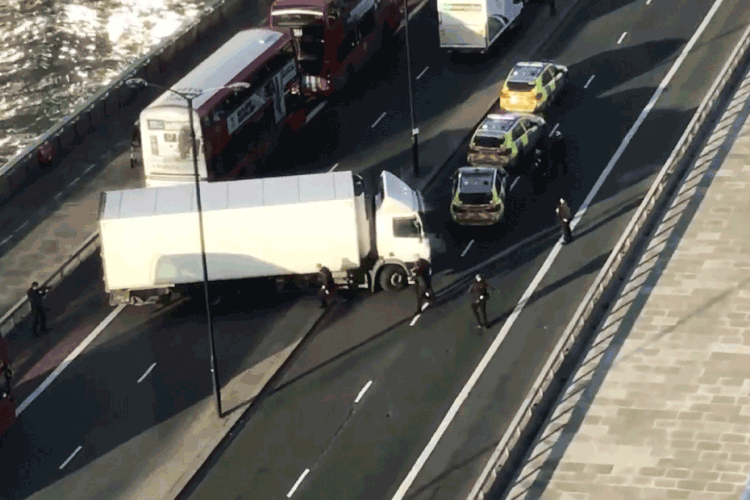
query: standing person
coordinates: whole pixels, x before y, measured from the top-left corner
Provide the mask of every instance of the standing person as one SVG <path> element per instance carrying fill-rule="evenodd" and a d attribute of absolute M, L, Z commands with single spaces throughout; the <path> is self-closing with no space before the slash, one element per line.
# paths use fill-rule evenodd
<path fill-rule="evenodd" d="M 562 230 L 564 243 L 570 243 L 572 240 L 572 234 L 570 226 L 572 215 L 569 207 L 564 199 L 560 198 L 555 212 Z"/>
<path fill-rule="evenodd" d="M 470 287 L 469 292 L 471 299 L 471 304 L 472 310 L 477 320 L 479 328 L 489 328 L 488 324 L 486 306 L 489 296 L 489 289 L 495 290 L 478 274 L 477 274 L 474 281 Z"/>
<path fill-rule="evenodd" d="M 0 371 L 4 377 L 5 381 L 5 389 L 4 391 L 7 396 L 10 396 L 11 392 L 11 381 L 13 377 L 13 372 L 9 365 L 4 362 L 0 361 L 2 364 L 0 367 Z"/>
<path fill-rule="evenodd" d="M 319 269 L 318 278 L 321 286 L 320 291 L 320 295 L 321 309 L 326 309 L 333 298 L 334 281 L 330 269 L 324 266 Z"/>
<path fill-rule="evenodd" d="M 38 336 L 41 333 L 45 333 L 48 331 L 46 325 L 46 314 L 42 306 L 42 301 L 48 292 L 50 287 L 41 287 L 40 289 L 38 282 L 33 282 L 30 289 L 28 289 L 27 294 L 31 307 L 31 311 L 33 318 L 33 333 Z"/>
<path fill-rule="evenodd" d="M 415 289 L 417 296 L 417 309 L 416 314 L 420 314 L 426 301 L 430 300 L 434 300 L 434 292 L 432 288 L 431 275 L 432 274 L 431 267 L 428 261 L 424 259 L 418 259 L 415 271 Z"/>
<path fill-rule="evenodd" d="M 553 135 L 550 149 L 551 157 L 556 169 L 560 164 L 562 167 L 562 175 L 566 176 L 568 171 L 567 160 L 567 152 L 564 137 L 558 129 Z"/>

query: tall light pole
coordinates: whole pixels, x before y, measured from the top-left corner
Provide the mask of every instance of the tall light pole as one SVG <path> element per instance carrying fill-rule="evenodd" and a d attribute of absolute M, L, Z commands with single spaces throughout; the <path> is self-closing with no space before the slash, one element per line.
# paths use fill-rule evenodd
<path fill-rule="evenodd" d="M 407 4 L 407 0 L 403 0 L 403 6 L 405 17 L 405 29 L 407 69 L 408 87 L 410 111 L 412 135 L 413 171 L 415 177 L 419 177 L 418 139 L 418 135 L 419 131 L 415 124 L 414 99 L 412 89 L 411 66 L 408 23 L 409 25 L 409 20 Z"/>
<path fill-rule="evenodd" d="M 159 85 L 153 84 L 141 78 L 128 79 L 125 83 L 132 87 L 142 87 L 149 86 L 169 91 L 186 100 L 188 109 L 192 154 L 195 179 L 196 197 L 199 225 L 199 232 L 205 301 L 207 312 L 208 330 L 211 368 L 213 388 L 216 399 L 217 411 L 219 418 L 223 418 L 222 408 L 214 339 L 208 287 L 207 261 L 206 257 L 201 199 L 200 194 L 200 175 L 198 165 L 198 158 L 193 113 L 193 100 L 206 92 L 221 89 L 241 90 L 250 87 L 248 83 L 240 82 L 225 86 L 198 90 L 176 90 Z"/>

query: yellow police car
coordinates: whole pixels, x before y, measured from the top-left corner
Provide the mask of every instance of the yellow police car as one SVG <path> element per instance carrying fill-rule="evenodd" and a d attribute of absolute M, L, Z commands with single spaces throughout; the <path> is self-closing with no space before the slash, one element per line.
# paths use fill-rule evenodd
<path fill-rule="evenodd" d="M 568 76 L 568 70 L 565 66 L 546 62 L 519 62 L 514 67 L 503 84 L 500 94 L 499 104 L 501 109 L 507 111 L 534 113 L 543 111 L 561 95 L 561 91 L 566 83 Z"/>
<path fill-rule="evenodd" d="M 458 169 L 454 174 L 450 212 L 453 222 L 462 225 L 492 225 L 501 221 L 505 211 L 508 175 L 503 169 L 490 166 L 466 166 Z"/>
<path fill-rule="evenodd" d="M 526 113 L 502 113 L 500 114 L 489 114 L 479 125 L 472 136 L 469 145 L 467 160 L 470 165 L 490 165 L 503 167 L 509 173 L 515 175 L 521 175 L 526 166 L 523 158 L 530 158 L 535 147 L 545 136 L 548 132 L 548 125 L 542 117 Z"/>

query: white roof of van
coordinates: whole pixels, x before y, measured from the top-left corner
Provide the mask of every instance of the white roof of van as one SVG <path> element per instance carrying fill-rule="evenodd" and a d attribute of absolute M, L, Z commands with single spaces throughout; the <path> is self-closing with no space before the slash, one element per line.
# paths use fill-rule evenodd
<path fill-rule="evenodd" d="M 173 86 L 173 90 L 208 89 L 225 86 L 233 81 L 236 77 L 242 71 L 280 39 L 282 35 L 279 31 L 258 28 L 243 30 L 234 36 Z M 187 106 L 183 99 L 169 91 L 166 91 L 148 107 L 153 107 L 162 105 L 181 106 Z M 194 109 L 198 109 L 210 99 L 217 91 L 205 93 L 196 98 L 193 102 Z"/>
<path fill-rule="evenodd" d="M 201 183 L 202 211 L 256 207 L 348 199 L 354 199 L 354 185 L 351 172 L 342 171 L 330 173 L 230 181 L 211 183 Z M 151 188 L 145 188 L 107 192 L 100 220 L 107 220 L 168 214 L 187 213 L 195 211 L 195 184 L 188 184 Z"/>

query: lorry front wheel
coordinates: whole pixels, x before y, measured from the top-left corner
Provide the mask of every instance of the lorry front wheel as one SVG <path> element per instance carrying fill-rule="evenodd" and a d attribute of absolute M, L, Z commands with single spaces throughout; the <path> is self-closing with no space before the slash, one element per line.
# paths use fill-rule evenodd
<path fill-rule="evenodd" d="M 408 285 L 408 280 L 406 271 L 401 267 L 397 265 L 386 265 L 382 270 L 380 274 L 380 284 L 382 289 L 392 293 L 402 290 Z"/>

